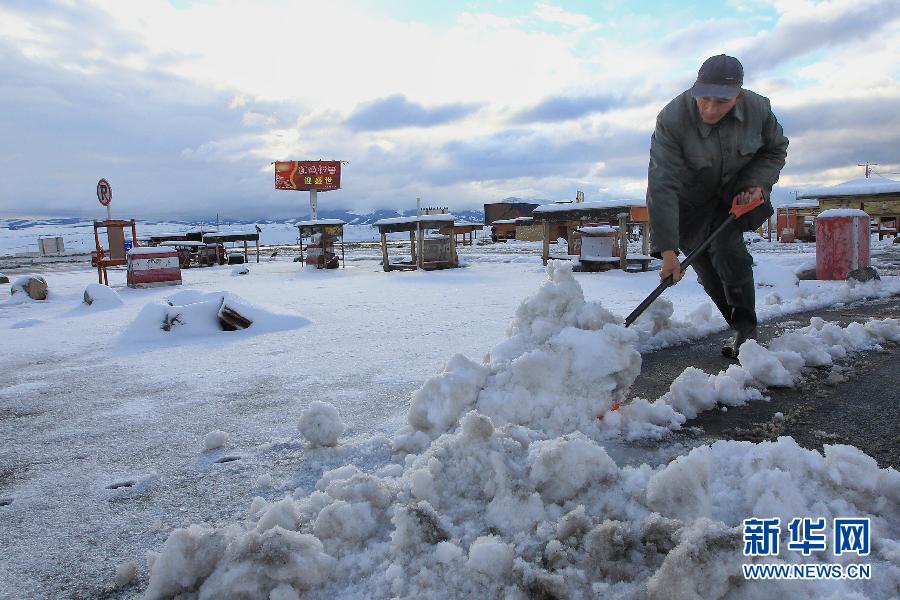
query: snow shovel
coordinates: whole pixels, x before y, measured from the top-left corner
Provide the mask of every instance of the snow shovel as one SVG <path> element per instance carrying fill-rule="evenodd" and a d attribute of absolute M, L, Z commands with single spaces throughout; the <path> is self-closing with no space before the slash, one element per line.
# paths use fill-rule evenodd
<path fill-rule="evenodd" d="M 690 252 L 680 264 L 681 270 L 684 271 L 698 255 L 706 249 L 710 244 L 731 222 L 762 204 L 765 200 L 761 197 L 746 204 L 740 205 L 734 201 L 726 219 L 699 245 Z M 674 284 L 672 275 L 669 275 L 626 317 L 625 322 L 626 327 L 630 326 L 666 289 Z"/>
<path fill-rule="evenodd" d="M 691 251 L 679 265 L 683 272 L 698 255 L 707 248 L 710 244 L 731 222 L 762 204 L 765 200 L 761 197 L 743 205 L 739 205 L 734 201 L 726 219 L 698 246 Z M 631 313 L 625 320 L 625 327 L 630 326 L 666 289 L 674 284 L 672 275 L 668 275 Z M 610 411 L 617 411 L 623 403 L 617 401 L 610 407 Z M 603 415 L 599 415 L 597 420 L 603 420 Z"/>

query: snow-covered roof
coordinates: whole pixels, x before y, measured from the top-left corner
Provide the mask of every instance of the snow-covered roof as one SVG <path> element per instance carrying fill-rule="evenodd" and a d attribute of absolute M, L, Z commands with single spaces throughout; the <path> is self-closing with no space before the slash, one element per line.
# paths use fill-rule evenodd
<path fill-rule="evenodd" d="M 807 208 L 815 208 L 819 206 L 818 201 L 812 200 L 810 201 L 802 201 L 792 202 L 784 204 L 777 206 L 777 208 L 782 209 Z"/>
<path fill-rule="evenodd" d="M 372 225 L 391 225 L 413 223 L 420 221 L 427 222 L 440 221 L 455 222 L 455 217 L 451 214 L 433 214 L 431 215 L 422 215 L 421 217 L 415 216 L 388 218 L 378 220 Z"/>
<path fill-rule="evenodd" d="M 586 226 L 578 228 L 577 231 L 588 234 L 597 234 L 614 233 L 615 229 L 611 226 L 607 225 L 603 225 L 599 226 Z"/>
<path fill-rule="evenodd" d="M 317 219 L 315 220 L 305 221 L 294 223 L 298 227 L 305 226 L 328 225 L 344 225 L 347 223 L 345 221 L 338 219 Z"/>
<path fill-rule="evenodd" d="M 206 243 L 199 241 L 176 240 L 178 241 L 163 241 L 158 243 L 158 246 L 168 246 L 172 247 L 179 246 L 206 247 Z"/>
<path fill-rule="evenodd" d="M 900 193 L 900 181 L 884 178 L 862 178 L 848 181 L 837 185 L 812 188 L 804 190 L 797 197 L 798 199 L 807 198 L 818 198 L 840 196 L 863 196 L 894 193 Z"/>
<path fill-rule="evenodd" d="M 126 252 L 130 255 L 157 254 L 164 252 L 173 252 L 175 251 L 168 248 L 151 247 L 145 246 L 141 246 L 139 247 L 134 247 Z"/>
<path fill-rule="evenodd" d="M 496 220 L 491 223 L 492 225 L 503 224 L 514 224 L 516 223 L 516 219 L 503 219 L 499 220 Z"/>
<path fill-rule="evenodd" d="M 646 201 L 639 199 L 622 199 L 620 200 L 603 200 L 587 201 L 579 203 L 566 202 L 541 205 L 534 209 L 533 213 L 543 213 L 562 212 L 574 210 L 608 209 L 612 208 L 637 207 L 646 207 Z"/>

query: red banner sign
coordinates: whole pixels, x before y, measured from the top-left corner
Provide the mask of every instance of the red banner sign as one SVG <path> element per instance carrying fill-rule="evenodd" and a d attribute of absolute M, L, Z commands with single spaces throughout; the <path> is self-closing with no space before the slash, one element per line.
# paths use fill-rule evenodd
<path fill-rule="evenodd" d="M 291 190 L 306 191 L 310 190 L 325 191 L 340 189 L 341 161 L 280 161 L 275 163 L 275 190 Z"/>

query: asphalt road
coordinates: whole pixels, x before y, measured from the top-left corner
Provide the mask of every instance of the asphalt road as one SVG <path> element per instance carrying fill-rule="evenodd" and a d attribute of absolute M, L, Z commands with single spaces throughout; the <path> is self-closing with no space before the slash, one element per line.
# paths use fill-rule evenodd
<path fill-rule="evenodd" d="M 792 436 L 803 447 L 820 450 L 824 444 L 844 443 L 858 447 L 878 461 L 879 466 L 900 468 L 900 344 L 888 343 L 882 352 L 863 352 L 852 355 L 840 365 L 841 382 L 828 377 L 830 369 L 805 369 L 802 383 L 793 388 L 771 388 L 766 392 L 772 399 L 768 402 L 752 402 L 742 407 L 729 407 L 728 411 L 710 410 L 685 423 L 683 431 L 678 433 L 688 443 L 706 443 L 719 439 L 748 440 L 752 441 L 773 440 L 782 435 Z M 632 389 L 632 396 L 654 399 L 665 393 L 674 379 L 689 365 L 716 374 L 734 362 L 721 356 L 720 350 L 727 336 L 722 332 L 699 340 L 644 355 L 642 373 Z M 810 317 L 816 316 L 845 326 L 852 321 L 864 322 L 870 318 L 900 318 L 900 295 L 890 298 L 789 315 L 760 325 L 759 338 L 762 344 L 789 329 L 808 325 Z M 784 418 L 774 418 L 779 411 Z"/>

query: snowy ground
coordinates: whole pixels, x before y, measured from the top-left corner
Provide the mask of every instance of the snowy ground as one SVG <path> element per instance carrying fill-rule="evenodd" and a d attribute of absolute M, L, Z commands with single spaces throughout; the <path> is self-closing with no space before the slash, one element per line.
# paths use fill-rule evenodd
<path fill-rule="evenodd" d="M 666 433 L 696 411 L 762 398 L 767 385 L 789 385 L 805 365 L 823 365 L 900 337 L 897 322 L 878 322 L 851 331 L 816 322 L 770 349 L 754 346 L 726 374 L 687 373 L 668 395 L 608 411 L 640 372 L 639 353 L 724 328 L 691 273 L 631 331 L 615 325 L 657 284 L 657 273 L 578 273 L 542 268 L 535 243 L 465 247 L 463 270 L 384 274 L 373 251 L 351 253 L 346 270 L 319 272 L 282 259 L 249 264 L 249 275 L 234 276 L 231 266 L 185 270 L 182 288 L 127 289 L 123 270 L 109 273 L 117 296 L 85 306 L 82 293 L 97 275 L 84 266 L 46 271 L 51 297 L 42 303 L 15 294 L 0 300 L 3 367 L 0 378 L 0 534 L 0 597 L 170 596 L 184 591 L 213 598 L 245 590 L 249 597 L 536 597 L 657 597 L 661 598 L 892 597 L 900 584 L 900 478 L 851 447 L 833 446 L 825 456 L 799 448 L 789 438 L 762 444 L 723 442 L 691 451 L 667 446 Z M 768 516 L 867 516 L 873 520 L 873 578 L 865 582 L 743 582 L 740 577 L 740 520 Z M 762 319 L 845 301 L 900 293 L 900 277 L 860 285 L 796 280 L 793 272 L 814 262 L 810 245 L 781 245 L 754 243 L 759 310 Z M 213 318 L 222 298 L 253 316 L 255 324 L 242 332 L 217 331 Z M 158 327 L 166 314 L 186 316 L 167 333 Z"/>
<path fill-rule="evenodd" d="M 40 237 L 62 236 L 66 255 L 89 253 L 95 249 L 95 241 L 92 221 L 87 220 L 68 226 L 49 224 L 17 229 L 7 229 L 0 226 L 0 256 L 10 256 L 26 253 L 38 253 L 39 249 L 38 241 Z M 297 227 L 289 223 L 261 223 L 260 242 L 264 246 L 296 244 L 298 231 Z M 198 227 L 175 223 L 141 223 L 136 224 L 139 238 L 165 234 L 182 233 L 198 229 Z M 345 242 L 376 241 L 380 240 L 378 229 L 370 225 L 353 225 L 345 225 L 344 232 Z M 218 231 L 222 233 L 255 233 L 254 224 L 219 225 Z M 203 231 L 217 231 L 216 225 L 203 225 Z M 391 234 L 390 238 L 403 239 L 402 234 Z M 489 236 L 490 227 L 485 230 Z M 130 230 L 126 235 L 130 237 Z"/>

